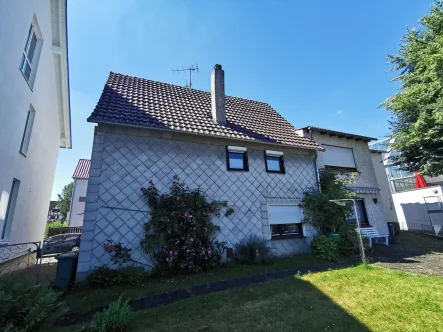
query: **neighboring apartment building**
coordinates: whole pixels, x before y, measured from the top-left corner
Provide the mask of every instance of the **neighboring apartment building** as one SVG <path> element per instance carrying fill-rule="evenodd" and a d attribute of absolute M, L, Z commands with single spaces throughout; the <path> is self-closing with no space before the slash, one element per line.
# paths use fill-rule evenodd
<path fill-rule="evenodd" d="M 120 241 L 127 247 L 131 248 L 132 258 L 143 263 L 149 263 L 149 257 L 141 250 L 140 241 L 143 236 L 143 225 L 150 219 L 147 203 L 139 189 L 152 180 L 161 192 L 168 192 L 174 175 L 178 175 L 182 181 L 192 188 L 200 187 L 210 199 L 226 200 L 235 212 L 228 217 L 222 214 L 212 220 L 221 227 L 216 239 L 227 241 L 229 248 L 251 234 L 269 239 L 275 254 L 290 254 L 310 251 L 310 242 L 315 232 L 310 224 L 302 224 L 303 216 L 301 203 L 304 191 L 317 185 L 315 157 L 319 145 L 310 139 L 297 135 L 295 128 L 266 103 L 234 97 L 225 96 L 224 73 L 220 65 L 216 65 L 211 76 L 211 93 L 114 73 L 110 74 L 99 101 L 88 121 L 98 123 L 95 130 L 77 275 L 82 278 L 96 267 L 111 264 L 109 255 L 103 250 L 103 244 L 109 239 Z"/>
<path fill-rule="evenodd" d="M 44 233 L 59 148 L 71 148 L 68 61 L 66 0 L 33 0 L 9 1 L 0 1 L 0 157 L 0 244 L 42 241 Z"/>
<path fill-rule="evenodd" d="M 421 230 L 442 233 L 443 219 L 443 176 L 431 177 L 424 176 L 427 186 L 423 188 L 421 184 L 417 185 L 417 174 L 403 170 L 400 165 L 394 165 L 390 157 L 397 155 L 397 151 L 391 151 L 390 146 L 390 138 L 371 143 L 370 144 L 371 149 L 376 150 L 382 153 L 382 159 L 385 169 L 385 176 L 388 180 L 397 216 L 401 229 L 408 230 Z"/>
<path fill-rule="evenodd" d="M 390 195 L 386 177 L 380 176 L 385 171 L 382 163 L 380 154 L 370 150 L 367 143 L 376 138 L 363 136 L 310 126 L 298 129 L 298 133 L 303 136 L 311 139 L 320 144 L 324 151 L 319 151 L 317 162 L 319 168 L 328 168 L 338 170 L 344 173 L 356 173 L 356 182 L 348 186 L 356 193 L 356 205 L 359 218 L 363 226 L 375 226 L 380 234 L 388 234 L 387 223 L 395 214 L 392 213 Z M 354 215 L 347 220 L 351 223 L 356 222 L 356 216 Z"/>
<path fill-rule="evenodd" d="M 89 175 L 90 165 L 90 160 L 86 159 L 80 159 L 72 177 L 74 181 L 72 196 L 68 221 L 68 227 L 78 227 L 83 225 L 83 221 L 87 189 Z"/>

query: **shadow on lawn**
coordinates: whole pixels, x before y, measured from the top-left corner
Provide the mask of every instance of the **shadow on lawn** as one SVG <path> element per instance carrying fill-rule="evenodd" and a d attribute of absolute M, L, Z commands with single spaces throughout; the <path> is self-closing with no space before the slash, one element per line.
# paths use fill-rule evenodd
<path fill-rule="evenodd" d="M 172 305 L 156 309 L 145 310 L 137 314 L 136 327 L 135 331 L 146 331 L 141 328 L 149 322 L 152 329 L 148 331 L 170 331 L 174 330 L 187 331 L 263 331 L 370 331 L 365 325 L 355 318 L 309 282 L 295 277 L 290 277 L 283 279 L 247 287 L 185 300 Z"/>

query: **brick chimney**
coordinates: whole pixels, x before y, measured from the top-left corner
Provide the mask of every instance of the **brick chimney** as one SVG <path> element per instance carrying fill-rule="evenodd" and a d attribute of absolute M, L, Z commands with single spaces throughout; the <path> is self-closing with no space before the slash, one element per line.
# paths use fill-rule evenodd
<path fill-rule="evenodd" d="M 211 91 L 212 113 L 212 117 L 215 123 L 222 125 L 226 125 L 226 118 L 225 97 L 224 76 L 224 72 L 221 65 L 216 64 L 211 74 Z"/>

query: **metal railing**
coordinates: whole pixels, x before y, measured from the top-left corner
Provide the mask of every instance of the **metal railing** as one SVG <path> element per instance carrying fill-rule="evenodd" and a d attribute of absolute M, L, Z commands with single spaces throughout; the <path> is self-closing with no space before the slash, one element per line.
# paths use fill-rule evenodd
<path fill-rule="evenodd" d="M 35 278 L 35 283 L 39 282 L 41 259 L 38 258 L 41 253 L 41 242 L 24 242 L 26 243 L 6 244 L 0 244 L 0 276 L 14 272 L 25 274 L 30 277 Z"/>

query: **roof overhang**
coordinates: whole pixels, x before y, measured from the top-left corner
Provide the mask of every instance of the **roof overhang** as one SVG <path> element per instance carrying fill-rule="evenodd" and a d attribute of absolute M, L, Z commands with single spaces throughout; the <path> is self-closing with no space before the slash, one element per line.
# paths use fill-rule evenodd
<path fill-rule="evenodd" d="M 297 130 L 309 130 L 315 132 L 317 132 L 323 135 L 335 136 L 339 138 L 354 139 L 357 141 L 362 141 L 369 142 L 377 139 L 375 138 L 364 136 L 348 133 L 331 130 L 317 127 L 313 126 L 308 126 L 300 128 Z"/>
<path fill-rule="evenodd" d="M 69 75 L 68 56 L 67 16 L 67 0 L 50 0 L 51 8 L 52 36 L 51 46 L 54 62 L 56 86 L 56 91 L 59 114 L 60 136 L 60 147 L 65 148 L 72 148 L 71 124 L 70 103 Z"/>

